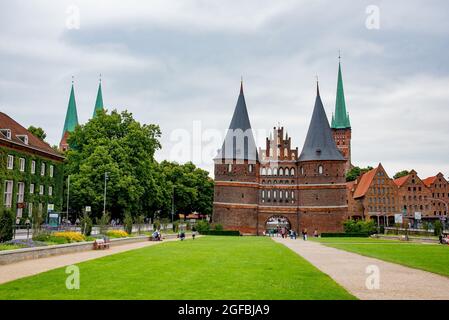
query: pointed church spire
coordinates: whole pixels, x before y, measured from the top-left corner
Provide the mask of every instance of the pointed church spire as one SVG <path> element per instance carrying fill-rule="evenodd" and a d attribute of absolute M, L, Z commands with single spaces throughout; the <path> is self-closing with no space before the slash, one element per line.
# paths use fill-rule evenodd
<path fill-rule="evenodd" d="M 243 89 L 243 81 L 241 81 L 239 96 L 237 102 L 232 119 L 223 144 L 222 148 L 216 158 L 223 159 L 252 160 L 257 160 L 257 150 L 251 127 L 245 100 Z"/>
<path fill-rule="evenodd" d="M 102 91 L 101 82 L 101 75 L 100 73 L 98 92 L 97 90 L 97 95 L 94 109 L 93 116 L 94 117 L 95 117 L 98 110 L 103 110 L 104 106 L 103 105 Z"/>
<path fill-rule="evenodd" d="M 73 132 L 75 128 L 78 124 L 78 118 L 76 104 L 74 90 L 74 85 L 73 76 L 72 78 L 72 83 L 70 96 L 67 109 L 64 126 L 62 134 L 63 137 L 66 132 Z"/>
<path fill-rule="evenodd" d="M 337 92 L 336 97 L 335 112 L 332 117 L 332 123 L 331 125 L 333 129 L 343 129 L 351 127 L 350 123 L 349 116 L 346 110 L 345 99 L 343 85 L 342 74 L 341 70 L 340 53 L 339 55 L 339 66 L 338 71 Z"/>
<path fill-rule="evenodd" d="M 345 160 L 338 150 L 334 140 L 332 134 L 329 124 L 319 92 L 319 87 L 317 81 L 317 94 L 314 108 L 311 120 L 303 148 L 298 161 L 328 160 Z"/>

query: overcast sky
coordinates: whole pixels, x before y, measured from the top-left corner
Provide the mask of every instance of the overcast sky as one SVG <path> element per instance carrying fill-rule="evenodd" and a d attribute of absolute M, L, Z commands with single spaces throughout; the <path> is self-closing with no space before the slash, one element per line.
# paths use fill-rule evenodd
<path fill-rule="evenodd" d="M 98 83 L 98 74 L 102 74 L 104 103 L 108 109 L 129 110 L 140 123 L 153 123 L 161 125 L 163 149 L 156 154 L 158 159 L 176 160 L 179 149 L 178 133 L 191 132 L 200 124 L 203 133 L 215 129 L 223 135 L 231 119 L 237 98 L 241 75 L 244 80 L 245 95 L 252 126 L 258 132 L 266 131 L 280 123 L 292 138 L 292 143 L 301 150 L 314 104 L 316 74 L 319 76 L 321 94 L 329 119 L 335 105 L 338 53 L 341 49 L 346 102 L 352 125 L 352 148 L 353 164 L 361 166 L 383 164 L 390 176 L 400 169 L 415 169 L 422 178 L 441 172 L 449 175 L 449 25 L 447 1 L 337 1 L 298 0 L 252 1 L 167 1 L 0 1 L 0 109 L 25 126 L 41 126 L 47 132 L 49 144 L 59 144 L 69 96 L 71 77 L 75 76 L 75 93 L 80 123 L 88 121 L 93 111 Z M 190 154 L 184 152 L 177 161 L 183 162 L 192 159 L 197 165 L 208 170 L 212 169 L 211 157 L 202 155 L 201 147 L 217 150 L 222 142 L 198 141 L 193 133 L 187 144 Z M 263 135 L 257 134 L 258 145 L 262 147 Z"/>

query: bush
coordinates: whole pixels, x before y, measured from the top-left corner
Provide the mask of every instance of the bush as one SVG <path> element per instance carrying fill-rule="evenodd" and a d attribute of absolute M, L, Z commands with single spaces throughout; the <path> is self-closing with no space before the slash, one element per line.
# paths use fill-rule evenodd
<path fill-rule="evenodd" d="M 130 213 L 126 213 L 125 215 L 124 222 L 124 228 L 127 233 L 130 234 L 132 233 L 133 221 L 132 217 Z"/>
<path fill-rule="evenodd" d="M 345 233 L 365 233 L 372 234 L 376 232 L 376 226 L 373 220 L 366 221 L 364 220 L 360 220 L 356 221 L 352 219 L 343 222 L 343 225 Z"/>
<path fill-rule="evenodd" d="M 100 219 L 97 219 L 97 223 L 99 226 L 99 233 L 102 234 L 106 234 L 109 222 L 110 222 L 110 217 L 107 213 L 103 213 L 103 214 Z"/>
<path fill-rule="evenodd" d="M 144 225 L 144 221 L 145 219 L 144 215 L 141 214 L 141 215 L 136 216 L 135 218 L 135 222 L 137 226 L 138 232 L 138 234 L 141 234 L 141 230 L 143 225 Z"/>
<path fill-rule="evenodd" d="M 208 235 L 225 236 L 240 236 L 240 232 L 235 230 L 208 230 L 206 231 L 200 231 L 199 233 L 203 235 Z"/>
<path fill-rule="evenodd" d="M 129 235 L 126 231 L 120 230 L 110 230 L 105 234 L 111 238 L 121 238 L 128 237 Z"/>
<path fill-rule="evenodd" d="M 85 213 L 80 222 L 81 224 L 81 232 L 86 236 L 90 236 L 91 234 L 93 225 L 92 220 L 88 215 L 89 214 Z"/>
<path fill-rule="evenodd" d="M 443 228 L 442 224 L 440 220 L 436 220 L 434 224 L 434 235 L 437 236 L 441 235 L 442 233 Z"/>
<path fill-rule="evenodd" d="M 13 212 L 9 210 L 3 209 L 4 210 L 0 210 L 0 242 L 4 242 L 7 241 L 12 240 L 14 232 L 13 230 L 14 222 L 14 216 Z"/>
<path fill-rule="evenodd" d="M 55 232 L 52 236 L 51 238 L 63 238 L 67 240 L 67 242 L 78 242 L 85 241 L 85 239 L 86 239 L 84 235 L 78 232 L 64 231 L 62 232 Z"/>
<path fill-rule="evenodd" d="M 197 231 L 201 233 L 210 230 L 210 224 L 205 220 L 200 220 L 196 223 L 195 227 Z"/>
<path fill-rule="evenodd" d="M 367 233 L 321 233 L 321 237 L 325 238 L 334 237 L 369 237 L 369 234 Z"/>
<path fill-rule="evenodd" d="M 159 230 L 161 226 L 161 224 L 159 220 L 157 218 L 155 221 L 154 219 L 153 226 L 153 230 Z"/>
<path fill-rule="evenodd" d="M 220 224 L 216 224 L 214 228 L 214 230 L 219 231 L 223 231 L 223 226 Z"/>

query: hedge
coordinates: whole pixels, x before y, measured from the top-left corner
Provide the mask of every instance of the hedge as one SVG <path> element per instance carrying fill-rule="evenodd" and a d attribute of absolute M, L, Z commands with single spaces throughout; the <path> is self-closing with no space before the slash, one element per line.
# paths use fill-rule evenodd
<path fill-rule="evenodd" d="M 321 233 L 321 237 L 325 238 L 326 237 L 363 237 L 369 237 L 369 233 Z"/>
<path fill-rule="evenodd" d="M 200 234 L 204 235 L 208 235 L 233 236 L 240 236 L 240 232 L 235 230 L 209 230 L 207 231 L 200 231 Z"/>

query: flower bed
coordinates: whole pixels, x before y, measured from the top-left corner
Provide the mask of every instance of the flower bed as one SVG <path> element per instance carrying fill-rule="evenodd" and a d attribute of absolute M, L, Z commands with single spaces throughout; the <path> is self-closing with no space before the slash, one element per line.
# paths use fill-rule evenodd
<path fill-rule="evenodd" d="M 126 231 L 120 230 L 111 230 L 107 232 L 106 235 L 111 238 L 120 238 L 129 237 L 129 235 Z"/>

